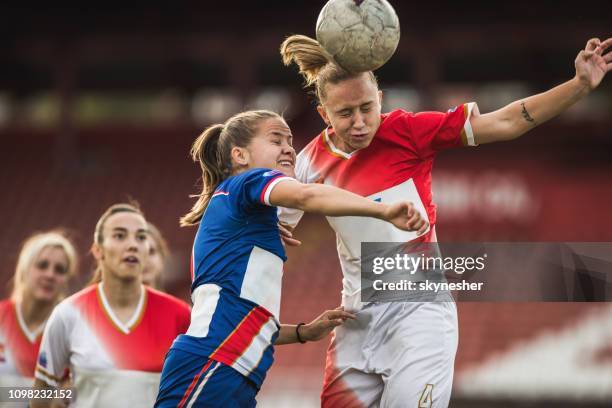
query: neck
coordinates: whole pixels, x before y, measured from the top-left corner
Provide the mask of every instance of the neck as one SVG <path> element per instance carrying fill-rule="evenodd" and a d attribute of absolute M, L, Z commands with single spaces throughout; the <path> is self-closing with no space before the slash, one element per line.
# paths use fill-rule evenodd
<path fill-rule="evenodd" d="M 134 307 L 137 305 L 141 295 L 142 285 L 139 279 L 122 280 L 114 276 L 110 273 L 104 273 L 102 289 L 108 302 L 111 307 L 116 308 Z"/>
<path fill-rule="evenodd" d="M 350 154 L 357 150 L 344 142 L 344 140 L 337 136 L 338 135 L 334 132 L 333 134 L 328 133 L 328 136 L 331 141 L 336 148 L 339 149 L 345 153 Z"/>
<path fill-rule="evenodd" d="M 25 322 L 28 327 L 33 328 L 37 327 L 44 323 L 49 316 L 55 306 L 55 302 L 43 301 L 38 300 L 31 296 L 22 296 L 21 301 L 16 303 L 16 307 L 18 307 Z"/>

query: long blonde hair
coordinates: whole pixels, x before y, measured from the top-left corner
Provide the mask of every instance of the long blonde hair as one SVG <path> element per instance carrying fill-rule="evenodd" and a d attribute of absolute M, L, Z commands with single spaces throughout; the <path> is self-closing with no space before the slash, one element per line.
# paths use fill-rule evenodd
<path fill-rule="evenodd" d="M 27 273 L 42 251 L 46 248 L 58 248 L 63 250 L 68 260 L 68 265 L 67 274 L 69 278 L 76 274 L 77 266 L 77 255 L 74 246 L 70 240 L 64 235 L 62 231 L 55 230 L 51 231 L 38 233 L 31 236 L 25 240 L 20 251 L 13 279 L 13 288 L 11 294 L 11 299 L 17 303 L 22 301 L 26 285 Z"/>
<path fill-rule="evenodd" d="M 279 114 L 267 110 L 244 111 L 231 117 L 223 124 L 216 124 L 209 127 L 196 139 L 192 146 L 190 154 L 194 162 L 199 163 L 202 171 L 202 190 L 200 194 L 192 197 L 199 197 L 190 212 L 180 218 L 180 226 L 191 226 L 199 223 L 211 197 L 218 185 L 232 174 L 233 168 L 231 157 L 231 151 L 233 147 L 247 147 L 254 136 L 261 121 L 273 118 L 283 119 Z"/>
<path fill-rule="evenodd" d="M 361 76 L 364 73 L 353 73 L 348 71 L 337 65 L 329 55 L 316 40 L 304 35 L 293 35 L 286 38 L 280 46 L 280 52 L 284 65 L 289 66 L 293 61 L 299 68 L 299 72 L 305 79 L 305 87 L 314 86 L 316 97 L 320 103 L 323 103 L 326 97 L 325 88 L 328 83 L 337 84 L 343 81 Z M 372 71 L 367 71 L 368 75 L 371 81 L 378 87 L 377 79 Z"/>

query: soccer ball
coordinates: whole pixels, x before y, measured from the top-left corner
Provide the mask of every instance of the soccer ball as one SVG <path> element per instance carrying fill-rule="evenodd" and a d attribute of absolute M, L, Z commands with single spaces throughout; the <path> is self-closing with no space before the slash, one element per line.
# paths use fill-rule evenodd
<path fill-rule="evenodd" d="M 351 72 L 362 72 L 378 69 L 387 62 L 396 50 L 400 35 L 399 20 L 394 10 L 387 0 L 329 0 L 322 9 L 318 17 L 316 27 L 316 34 L 317 40 L 338 65 Z"/>

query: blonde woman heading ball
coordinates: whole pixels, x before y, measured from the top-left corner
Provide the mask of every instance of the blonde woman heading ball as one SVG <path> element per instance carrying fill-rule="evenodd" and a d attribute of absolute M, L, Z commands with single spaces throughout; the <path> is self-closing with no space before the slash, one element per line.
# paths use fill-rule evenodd
<path fill-rule="evenodd" d="M 575 59 L 576 75 L 570 80 L 546 92 L 517 101 L 491 113 L 480 114 L 475 103 L 465 103 L 443 112 L 412 113 L 399 108 L 386 113 L 381 112 L 382 95 L 373 72 L 349 73 L 330 61 L 316 40 L 295 34 L 285 40 L 280 49 L 285 64 L 296 63 L 308 86 L 313 86 L 319 103 L 317 109 L 326 126 L 298 155 L 295 170 L 299 182 L 333 185 L 385 203 L 402 199 L 411 201 L 426 218 L 431 227 L 424 237 L 364 218 L 327 217 L 336 233 L 343 277 L 342 305 L 349 311 L 357 312 L 357 320 L 336 328 L 329 350 L 321 401 L 323 407 L 388 407 L 411 406 L 425 408 L 448 406 L 452 388 L 453 368 L 458 336 L 456 307 L 449 296 L 448 302 L 429 303 L 417 302 L 366 304 L 361 303 L 360 256 L 361 242 L 406 242 L 413 241 L 436 242 L 436 210 L 431 191 L 431 172 L 436 155 L 445 149 L 511 140 L 561 113 L 596 88 L 612 67 L 611 37 L 603 42 L 593 37 Z M 281 216 L 281 220 L 294 227 L 299 221 L 302 212 L 287 209 Z M 284 238 L 289 245 L 296 240 Z"/>

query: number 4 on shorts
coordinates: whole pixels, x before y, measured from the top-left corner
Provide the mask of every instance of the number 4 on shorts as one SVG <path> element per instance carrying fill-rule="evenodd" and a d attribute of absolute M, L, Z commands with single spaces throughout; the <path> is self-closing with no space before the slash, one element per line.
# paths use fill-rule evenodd
<path fill-rule="evenodd" d="M 418 408 L 430 408 L 432 407 L 433 399 L 432 395 L 433 393 L 433 389 L 434 385 L 432 384 L 427 384 L 419 400 Z"/>

